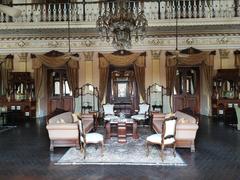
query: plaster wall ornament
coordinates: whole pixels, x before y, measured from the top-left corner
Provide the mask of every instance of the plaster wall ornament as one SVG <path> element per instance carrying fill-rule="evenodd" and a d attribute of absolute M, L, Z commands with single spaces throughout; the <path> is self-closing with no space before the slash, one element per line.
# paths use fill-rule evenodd
<path fill-rule="evenodd" d="M 82 45 L 87 46 L 85 47 L 90 47 L 95 45 L 96 44 L 92 41 L 88 39 L 84 40 L 86 41 L 83 41 Z"/>
<path fill-rule="evenodd" d="M 220 44 L 227 44 L 229 42 L 228 38 L 224 36 L 224 37 L 217 39 L 217 42 Z"/>
<path fill-rule="evenodd" d="M 56 41 L 51 41 L 48 43 L 48 47 L 56 48 L 60 46 L 60 44 Z"/>
<path fill-rule="evenodd" d="M 51 37 L 45 38 L 40 38 L 30 37 L 27 39 L 19 37 L 18 39 L 12 38 L 13 39 L 0 38 L 0 54 L 17 53 L 27 52 L 40 53 L 48 52 L 54 49 L 58 51 L 65 52 L 68 48 L 68 43 L 64 37 L 56 39 Z M 201 49 L 210 50 L 215 49 L 213 50 L 224 49 L 239 49 L 240 43 L 240 36 L 231 35 L 226 37 L 216 35 L 214 36 L 198 36 L 194 37 L 194 48 Z M 145 38 L 143 42 L 134 44 L 131 51 L 154 50 L 173 50 L 175 47 L 175 37 L 149 37 Z M 86 39 L 76 39 L 72 40 L 73 49 L 71 50 L 74 52 L 104 51 L 105 52 L 110 51 L 114 51 L 113 47 L 108 43 L 102 41 L 98 38 L 89 40 L 90 42 L 86 44 Z M 187 38 L 188 39 L 192 37 L 179 37 L 179 48 L 182 49 L 190 47 L 186 42 Z M 223 43 L 224 41 L 227 45 Z"/>
<path fill-rule="evenodd" d="M 94 52 L 83 52 L 83 54 L 86 62 L 87 61 L 93 61 L 93 58 Z"/>
<path fill-rule="evenodd" d="M 160 50 L 151 50 L 151 53 L 152 59 L 157 60 L 161 59 L 160 58 L 161 52 Z"/>
<path fill-rule="evenodd" d="M 18 41 L 18 45 L 21 49 L 22 48 L 26 45 L 24 41 L 20 41 L 19 43 Z"/>
<path fill-rule="evenodd" d="M 229 57 L 230 50 L 226 49 L 219 49 L 220 58 L 223 59 L 228 59 Z"/>
<path fill-rule="evenodd" d="M 27 62 L 27 59 L 28 53 L 20 53 L 19 55 L 18 53 L 19 61 L 20 62 Z"/>
<path fill-rule="evenodd" d="M 186 41 L 187 46 L 188 45 L 192 45 L 194 42 L 193 38 L 187 38 Z"/>

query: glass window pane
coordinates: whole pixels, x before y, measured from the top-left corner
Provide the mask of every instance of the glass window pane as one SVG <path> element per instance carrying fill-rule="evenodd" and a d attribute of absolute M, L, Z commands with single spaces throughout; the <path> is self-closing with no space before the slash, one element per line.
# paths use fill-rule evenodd
<path fill-rule="evenodd" d="M 67 80 L 65 80 L 63 84 L 63 95 L 66 96 L 71 96 L 72 94 L 71 89 L 70 91 L 69 85 Z"/>
<path fill-rule="evenodd" d="M 59 96 L 60 94 L 60 82 L 59 81 L 55 81 L 54 84 L 54 94 L 52 95 L 56 96 Z"/>

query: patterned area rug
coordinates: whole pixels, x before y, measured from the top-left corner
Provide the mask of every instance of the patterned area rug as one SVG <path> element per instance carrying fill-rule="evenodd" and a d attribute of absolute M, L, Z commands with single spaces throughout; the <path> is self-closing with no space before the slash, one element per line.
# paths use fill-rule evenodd
<path fill-rule="evenodd" d="M 151 134 L 150 128 L 140 128 L 139 130 L 140 138 L 136 140 L 131 138 L 132 137 L 127 138 L 127 143 L 123 144 L 118 143 L 118 139 L 114 137 L 105 141 L 104 156 L 101 156 L 101 149 L 96 145 L 91 144 L 87 145 L 87 151 L 85 160 L 83 157 L 83 153 L 75 148 L 70 148 L 63 156 L 55 165 L 85 165 L 92 164 L 97 165 L 95 164 L 104 165 L 152 165 L 161 166 L 159 165 L 168 166 L 185 166 L 187 165 L 182 159 L 178 153 L 176 153 L 176 157 L 173 156 L 172 149 L 165 149 L 164 154 L 164 161 L 161 160 L 160 155 L 159 146 L 150 146 L 150 150 L 148 158 L 146 155 L 146 148 L 145 141 L 147 136 Z"/>
<path fill-rule="evenodd" d="M 0 126 L 0 133 L 10 130 L 14 128 L 16 128 L 16 126 Z"/>

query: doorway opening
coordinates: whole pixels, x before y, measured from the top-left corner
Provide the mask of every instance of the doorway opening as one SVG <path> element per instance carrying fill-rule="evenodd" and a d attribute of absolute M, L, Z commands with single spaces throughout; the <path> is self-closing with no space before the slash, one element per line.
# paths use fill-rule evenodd
<path fill-rule="evenodd" d="M 200 68 L 198 67 L 178 67 L 176 73 L 176 79 L 174 88 L 173 101 L 173 108 L 174 112 L 178 110 L 187 109 L 191 110 L 194 113 L 200 114 Z"/>

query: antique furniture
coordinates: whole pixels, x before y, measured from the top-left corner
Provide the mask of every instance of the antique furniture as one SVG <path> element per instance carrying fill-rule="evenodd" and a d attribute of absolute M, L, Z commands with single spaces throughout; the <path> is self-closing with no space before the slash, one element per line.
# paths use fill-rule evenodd
<path fill-rule="evenodd" d="M 138 102 L 138 97 L 136 96 L 137 92 L 137 88 L 135 80 L 135 76 L 133 68 L 133 66 L 129 66 L 127 67 L 121 67 L 123 68 L 115 67 L 110 67 L 109 78 L 108 82 L 107 95 L 106 95 L 108 104 L 109 103 L 114 104 L 114 110 L 115 110 L 117 114 L 122 113 L 123 113 L 128 117 L 130 117 L 134 110 L 136 106 L 136 102 Z"/>
<path fill-rule="evenodd" d="M 76 88 L 75 95 L 76 95 L 75 100 L 75 112 L 80 112 L 83 114 L 85 114 L 91 112 L 98 112 L 99 110 L 99 93 L 97 87 L 94 86 L 88 83 L 84 85 L 81 88 L 77 89 Z"/>
<path fill-rule="evenodd" d="M 15 120 L 20 119 L 21 119 L 29 117 L 35 117 L 36 113 L 36 104 L 34 92 L 34 81 L 31 77 L 31 74 L 28 72 L 10 72 L 9 75 L 7 91 L 6 98 L 1 98 L 0 102 L 0 106 L 3 107 L 7 107 L 7 115 L 9 120 L 17 121 Z"/>
<path fill-rule="evenodd" d="M 173 112 L 187 108 L 189 108 L 195 113 L 199 113 L 200 111 L 200 84 L 201 86 L 200 79 L 200 68 L 198 67 L 194 67 L 190 66 L 192 67 L 177 67 L 176 73 L 176 77 L 175 83 L 173 89 Z"/>
<path fill-rule="evenodd" d="M 132 137 L 135 139 L 139 138 L 139 136 L 137 130 L 137 122 L 132 119 L 128 118 L 119 118 L 115 120 L 112 120 L 106 123 L 106 138 L 111 138 L 109 137 L 117 136 L 118 138 L 118 142 L 121 143 L 125 143 L 126 141 L 126 137 Z"/>
<path fill-rule="evenodd" d="M 195 152 L 195 139 L 198 128 L 198 123 L 197 119 L 190 115 L 182 112 L 180 111 L 178 111 L 174 113 L 174 114 L 177 119 L 176 132 L 176 147 L 191 148 L 191 152 Z M 152 118 L 152 127 L 155 132 L 160 133 L 161 133 L 162 129 L 162 124 L 166 116 L 166 114 L 158 113 L 153 113 Z"/>
<path fill-rule="evenodd" d="M 137 114 L 130 117 L 133 119 L 137 121 L 140 121 L 145 120 L 149 118 L 149 104 L 143 103 L 141 104 L 139 104 L 139 110 L 136 110 Z"/>
<path fill-rule="evenodd" d="M 108 121 L 116 119 L 118 119 L 118 116 L 115 115 L 114 109 L 114 105 L 112 104 L 104 104 L 103 106 L 104 116 L 103 117 L 104 121 Z"/>
<path fill-rule="evenodd" d="M 212 104 L 212 114 L 213 116 L 218 118 L 219 119 L 223 118 L 227 124 L 236 124 L 237 122 L 237 118 L 235 113 L 234 106 L 240 106 L 240 70 L 238 69 L 219 69 L 216 75 L 213 80 Z"/>
<path fill-rule="evenodd" d="M 0 116 L 2 124 L 1 123 L 2 126 L 7 124 L 6 119 L 7 121 L 7 107 L 6 106 L 4 107 L 0 107 Z"/>
<path fill-rule="evenodd" d="M 54 147 L 69 147 L 73 146 L 75 147 L 79 147 L 79 134 L 78 123 L 78 119 L 76 114 L 72 114 L 72 112 L 65 112 L 58 115 L 52 117 L 47 121 L 47 125 L 46 127 L 48 131 L 50 142 L 50 151 L 54 151 Z M 84 128 L 85 132 L 90 132 L 93 128 L 93 124 L 94 118 L 84 117 L 83 115 L 82 119 L 83 125 L 84 123 Z"/>
<path fill-rule="evenodd" d="M 146 95 L 147 101 L 147 102 L 150 106 L 150 111 L 154 111 L 163 112 L 163 99 L 165 95 L 166 97 L 166 88 L 165 88 L 162 86 L 155 83 L 155 84 L 152 85 L 148 87 L 147 92 L 147 97 Z"/>
<path fill-rule="evenodd" d="M 158 133 L 148 136 L 146 140 L 147 148 L 147 157 L 149 153 L 149 144 L 159 144 L 161 147 L 161 151 L 160 155 L 163 162 L 164 158 L 164 147 L 167 146 L 173 146 L 173 153 L 174 157 L 176 156 L 175 151 L 176 141 L 175 137 L 176 133 L 176 117 L 172 116 L 173 117 L 165 118 L 162 125 L 162 129 L 161 133 Z"/>
<path fill-rule="evenodd" d="M 86 133 L 85 130 L 83 120 L 79 120 L 78 122 L 79 126 L 79 131 L 81 151 L 82 149 L 84 152 L 84 160 L 86 157 L 86 145 L 89 144 L 100 144 L 101 148 L 101 154 L 103 157 L 103 152 L 104 140 L 103 135 L 102 135 L 98 133 Z"/>

